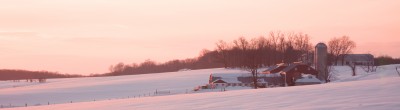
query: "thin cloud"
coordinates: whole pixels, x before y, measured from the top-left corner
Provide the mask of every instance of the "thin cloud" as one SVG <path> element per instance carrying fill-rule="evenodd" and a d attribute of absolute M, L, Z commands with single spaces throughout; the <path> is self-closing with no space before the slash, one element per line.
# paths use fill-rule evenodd
<path fill-rule="evenodd" d="M 0 37 L 7 38 L 38 38 L 40 37 L 38 33 L 36 32 L 0 32 Z"/>

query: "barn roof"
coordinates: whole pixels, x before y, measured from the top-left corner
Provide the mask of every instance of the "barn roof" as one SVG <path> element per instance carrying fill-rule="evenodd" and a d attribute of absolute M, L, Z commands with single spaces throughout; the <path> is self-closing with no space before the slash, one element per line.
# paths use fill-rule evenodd
<path fill-rule="evenodd" d="M 227 83 L 227 82 L 221 79 L 216 79 L 218 80 L 213 81 L 213 83 Z"/>
<path fill-rule="evenodd" d="M 261 73 L 268 74 L 273 73 L 277 73 L 281 71 L 288 66 L 284 64 L 278 64 L 273 66 L 272 66 L 267 69 Z"/>
<path fill-rule="evenodd" d="M 292 64 L 283 69 L 282 68 L 282 72 L 287 72 L 295 68 L 301 64 L 295 63 L 293 64 Z"/>

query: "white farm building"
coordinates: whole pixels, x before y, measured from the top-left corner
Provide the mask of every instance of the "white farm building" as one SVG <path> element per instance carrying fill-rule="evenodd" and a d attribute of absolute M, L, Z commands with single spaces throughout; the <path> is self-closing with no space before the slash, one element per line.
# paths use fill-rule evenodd
<path fill-rule="evenodd" d="M 253 79 L 250 73 L 214 73 L 210 75 L 209 82 L 209 88 L 218 88 L 233 87 L 237 86 L 246 87 L 253 87 L 254 85 L 252 78 Z M 284 84 L 283 78 L 278 74 L 258 74 L 257 83 L 258 81 L 258 87 L 281 86 L 285 85 Z"/>

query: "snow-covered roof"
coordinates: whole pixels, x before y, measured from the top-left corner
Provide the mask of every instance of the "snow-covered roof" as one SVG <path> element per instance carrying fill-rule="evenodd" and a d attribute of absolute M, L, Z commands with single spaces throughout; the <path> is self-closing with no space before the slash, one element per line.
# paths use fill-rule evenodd
<path fill-rule="evenodd" d="M 226 78 L 230 78 L 245 77 L 252 77 L 252 74 L 250 73 L 214 73 L 210 75 L 213 77 L 217 77 Z M 262 77 L 279 77 L 282 76 L 278 73 L 275 73 L 267 74 L 257 73 L 259 74 L 256 76 Z"/>
<path fill-rule="evenodd" d="M 252 75 L 249 73 L 214 73 L 213 75 L 212 73 L 210 77 L 213 79 L 210 79 L 210 82 L 214 82 L 218 80 L 222 80 L 227 83 L 252 83 Z M 258 74 L 258 82 L 261 83 L 265 83 L 271 81 L 277 82 L 277 79 L 281 78 L 281 75 L 278 73 L 274 74 Z M 280 81 L 279 79 L 278 81 Z"/>
<path fill-rule="evenodd" d="M 274 69 L 275 69 L 279 66 L 277 65 L 273 65 L 275 66 L 270 66 L 270 67 L 263 71 L 263 73 L 267 74 Z"/>
<path fill-rule="evenodd" d="M 278 65 L 271 66 L 261 73 L 265 74 L 276 73 L 287 67 L 287 65 L 282 63 L 280 64 L 276 64 Z"/>
<path fill-rule="evenodd" d="M 239 77 L 248 77 L 252 75 L 249 73 L 212 73 L 214 74 L 210 74 L 212 75 L 210 76 L 214 78 L 211 80 L 215 80 L 213 82 L 218 80 L 219 79 L 224 81 L 228 83 L 243 83 L 239 81 L 238 78 Z"/>
<path fill-rule="evenodd" d="M 319 83 L 322 82 L 313 75 L 303 75 L 302 78 L 297 79 L 296 82 L 317 82 Z"/>

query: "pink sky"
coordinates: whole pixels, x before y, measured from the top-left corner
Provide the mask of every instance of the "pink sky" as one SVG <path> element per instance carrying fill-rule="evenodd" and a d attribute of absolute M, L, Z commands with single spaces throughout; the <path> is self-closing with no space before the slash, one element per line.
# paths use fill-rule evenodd
<path fill-rule="evenodd" d="M 371 53 L 375 55 L 389 55 L 395 57 L 400 57 L 400 2 L 396 0 L 387 0 L 383 1 L 375 0 L 304 0 L 300 1 L 266 0 L 243 1 L 235 0 L 167 0 L 145 0 L 141 1 L 125 0 L 2 0 L 0 4 L 0 69 L 17 69 L 57 71 L 61 73 L 82 74 L 107 72 L 110 65 L 120 62 L 129 63 L 138 63 L 150 59 L 162 62 L 173 59 L 180 59 L 196 57 L 203 48 L 212 50 L 218 40 L 230 41 L 241 36 L 251 38 L 266 35 L 271 31 L 281 30 L 287 32 L 302 32 L 310 35 L 314 44 L 321 42 L 327 42 L 331 37 L 346 35 L 358 43 L 355 53 Z"/>

